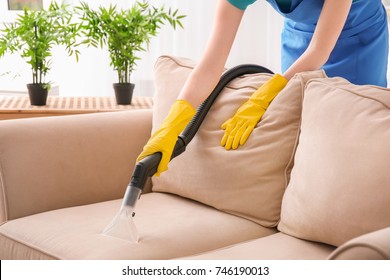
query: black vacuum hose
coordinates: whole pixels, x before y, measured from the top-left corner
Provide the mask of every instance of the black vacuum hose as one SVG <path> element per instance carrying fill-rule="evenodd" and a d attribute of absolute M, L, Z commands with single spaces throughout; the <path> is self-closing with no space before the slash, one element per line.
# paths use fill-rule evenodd
<path fill-rule="evenodd" d="M 236 78 L 247 74 L 268 73 L 273 74 L 272 71 L 262 66 L 251 64 L 242 64 L 244 65 L 239 65 L 224 72 L 215 88 L 214 89 L 206 100 L 198 106 L 196 114 L 178 138 L 172 154 L 171 160 L 185 151 L 187 145 L 195 135 L 209 110 L 221 91 L 225 88 L 226 85 Z M 147 178 L 153 176 L 156 172 L 161 159 L 161 153 L 157 152 L 144 158 L 136 164 L 129 186 L 135 187 L 142 190 L 146 182 Z"/>

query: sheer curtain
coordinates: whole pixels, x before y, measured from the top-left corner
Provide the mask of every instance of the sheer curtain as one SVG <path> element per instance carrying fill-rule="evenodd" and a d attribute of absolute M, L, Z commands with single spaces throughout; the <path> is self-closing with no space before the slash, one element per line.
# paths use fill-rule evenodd
<path fill-rule="evenodd" d="M 153 69 L 156 59 L 161 55 L 172 55 L 188 57 L 196 61 L 200 59 L 211 31 L 215 9 L 218 0 L 156 0 L 149 3 L 157 6 L 164 5 L 172 8 L 187 16 L 183 21 L 184 29 L 179 28 L 174 30 L 168 25 L 163 27 L 158 36 L 151 41 L 147 52 L 140 55 L 142 59 L 138 63 L 137 67 L 132 76 L 132 82 L 136 84 L 135 95 L 148 96 L 153 95 Z M 266 2 L 259 0 L 247 9 L 234 45 L 227 63 L 227 68 L 242 63 L 256 63 L 270 68 L 274 71 L 280 71 L 280 33 L 282 25 L 282 18 L 273 11 Z M 67 57 L 64 50 L 58 47 L 53 52 L 54 56 L 51 74 L 49 79 L 59 85 L 59 92 L 61 96 L 109 96 L 113 95 L 112 83 L 117 82 L 116 73 L 110 68 L 107 50 L 99 50 L 92 48 L 82 48 L 78 64 L 73 57 Z M 106 0 L 100 1 L 86 0 L 93 7 L 113 3 L 121 7 L 131 6 L 136 0 Z M 5 72 L 10 63 L 19 65 L 19 70 L 26 66 L 16 58 L 6 59 L 5 64 L 0 62 L 0 75 Z M 29 78 L 29 69 L 25 69 L 14 81 L 23 85 Z M 67 0 L 66 2 L 73 4 L 78 3 L 78 0 Z"/>

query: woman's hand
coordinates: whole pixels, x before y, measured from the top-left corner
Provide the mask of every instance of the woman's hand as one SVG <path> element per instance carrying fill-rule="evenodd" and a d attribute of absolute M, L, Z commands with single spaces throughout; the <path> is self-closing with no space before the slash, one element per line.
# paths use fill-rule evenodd
<path fill-rule="evenodd" d="M 288 81 L 287 79 L 277 73 L 274 77 L 260 87 L 257 91 L 253 93 L 249 100 L 240 107 L 232 118 L 223 123 L 221 128 L 226 131 L 221 141 L 221 146 L 225 146 L 226 150 L 237 149 L 239 145 L 244 145 L 254 128 L 258 123 L 272 101 L 279 92 L 284 88 Z"/>

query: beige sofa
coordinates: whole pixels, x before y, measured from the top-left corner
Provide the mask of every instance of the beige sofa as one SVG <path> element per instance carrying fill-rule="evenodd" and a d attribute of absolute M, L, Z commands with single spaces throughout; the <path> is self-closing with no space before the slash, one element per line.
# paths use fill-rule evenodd
<path fill-rule="evenodd" d="M 355 86 L 340 78 L 327 78 L 322 71 L 308 72 L 295 76 L 273 102 L 245 145 L 234 151 L 226 151 L 218 145 L 223 133 L 219 127 L 253 91 L 271 76 L 266 74 L 244 76 L 232 82 L 218 98 L 186 152 L 172 161 L 168 171 L 148 183 L 137 204 L 134 220 L 141 238 L 137 244 L 102 235 L 102 231 L 118 211 L 137 156 L 150 135 L 152 129 L 158 126 L 195 64 L 187 59 L 172 57 L 160 57 L 155 66 L 156 90 L 154 110 L 146 110 L 4 121 L 0 122 L 0 259 L 283 259 L 390 259 L 390 175 L 389 171 L 390 149 L 390 90 L 369 86 Z"/>

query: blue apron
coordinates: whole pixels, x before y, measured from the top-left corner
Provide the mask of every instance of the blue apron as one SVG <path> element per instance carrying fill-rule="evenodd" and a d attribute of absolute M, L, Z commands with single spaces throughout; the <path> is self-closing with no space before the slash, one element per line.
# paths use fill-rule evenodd
<path fill-rule="evenodd" d="M 340 76 L 345 78 L 355 84 L 371 84 L 387 87 L 387 70 L 389 41 L 388 37 L 387 14 L 380 0 L 358 0 L 353 3 L 345 25 L 338 41 L 328 60 L 323 68 L 329 77 Z M 285 19 L 284 28 L 282 34 L 282 71 L 285 72 L 301 55 L 307 48 L 313 35 L 314 30 L 323 6 L 324 0 L 292 0 L 290 12 L 282 12 L 277 4 L 275 0 L 267 0 Z"/>

